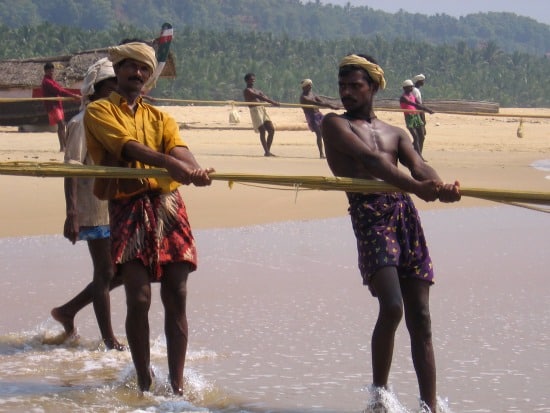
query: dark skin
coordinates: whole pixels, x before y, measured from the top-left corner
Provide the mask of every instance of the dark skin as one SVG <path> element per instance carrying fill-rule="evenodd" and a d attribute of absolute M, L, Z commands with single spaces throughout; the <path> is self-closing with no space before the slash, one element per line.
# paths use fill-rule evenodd
<path fill-rule="evenodd" d="M 402 102 L 413 106 L 417 109 L 421 111 L 420 115 L 422 120 L 425 122 L 425 111 L 431 114 L 435 113 L 431 109 L 421 104 L 414 101 L 412 94 L 413 86 L 408 86 L 404 87 L 404 94 L 400 98 L 400 102 Z M 422 156 L 423 146 L 425 138 L 425 126 L 420 126 L 416 128 L 410 128 L 408 129 L 411 134 L 413 138 L 413 145 L 416 151 Z M 409 99 L 410 96 L 413 99 Z"/>
<path fill-rule="evenodd" d="M 302 93 L 300 97 L 300 103 L 304 105 L 313 105 L 317 107 L 304 107 L 302 108 L 305 114 L 319 112 L 319 107 L 323 107 L 333 109 L 339 109 L 339 107 L 328 102 L 327 102 L 320 97 L 313 93 L 312 89 L 312 85 L 307 85 L 302 88 Z M 314 132 L 316 135 L 317 144 L 319 151 L 320 157 L 321 159 L 325 158 L 323 148 L 322 135 L 321 128 L 314 124 Z"/>
<path fill-rule="evenodd" d="M 125 346 L 116 339 L 113 331 L 110 314 L 110 298 L 109 293 L 112 289 L 122 285 L 122 279 L 115 276 L 110 254 L 110 239 L 87 240 L 88 247 L 93 265 L 93 280 L 83 290 L 67 303 L 51 310 L 52 317 L 63 325 L 65 332 L 68 337 L 75 335 L 74 319 L 77 313 L 85 306 L 92 302 L 101 335 L 107 349 L 125 350 Z M 75 245 L 81 228 L 78 220 L 77 209 L 78 202 L 77 193 L 78 178 L 65 178 L 66 218 L 64 225 L 64 236 Z M 94 94 L 90 97 L 90 101 L 106 97 L 116 88 L 116 79 L 106 79 L 100 83 Z"/>
<path fill-rule="evenodd" d="M 119 269 L 125 286 L 127 308 L 126 333 L 137 375 L 138 385 L 141 391 L 148 391 L 152 384 L 152 375 L 150 361 L 149 328 L 148 313 L 151 302 L 151 275 L 141 261 L 134 260 L 120 265 Z M 171 386 L 175 394 L 183 394 L 183 375 L 188 339 L 188 327 L 186 313 L 187 279 L 191 268 L 186 262 L 173 262 L 163 266 L 163 276 L 161 280 L 161 297 L 165 312 L 165 321 L 164 325 L 167 344 L 167 354 Z M 168 154 L 158 152 L 136 141 L 129 141 L 123 148 L 123 157 L 128 160 L 136 160 L 152 166 L 165 168 L 173 179 L 185 185 L 206 186 L 211 184 L 209 173 L 214 172 L 214 168 L 201 168 L 190 150 L 185 147 L 176 147 Z M 135 110 L 136 101 L 141 94 L 143 86 L 151 75 L 151 68 L 144 63 L 131 59 L 127 59 L 114 67 L 118 85 L 117 92 L 127 100 L 129 107 Z"/>
<path fill-rule="evenodd" d="M 267 102 L 274 106 L 280 106 L 280 103 L 271 99 L 260 90 L 254 88 L 254 84 L 256 79 L 255 76 L 251 76 L 246 79 L 246 87 L 243 91 L 244 100 L 248 102 Z M 271 121 L 267 121 L 258 128 L 260 136 L 260 140 L 264 151 L 264 156 L 274 156 L 270 150 L 273 142 L 275 131 L 274 125 Z M 266 131 L 267 133 L 267 140 L 266 137 Z"/>
<path fill-rule="evenodd" d="M 459 183 L 444 183 L 433 168 L 426 164 L 414 149 L 406 132 L 402 129 L 388 124 L 376 118 L 373 108 L 373 100 L 379 86 L 367 78 L 364 70 L 358 69 L 339 76 L 339 94 L 348 115 L 327 114 L 324 119 L 322 129 L 328 164 L 335 176 L 369 179 L 380 179 L 403 190 L 414 194 L 426 201 L 454 202 L 460 200 Z M 434 412 L 436 407 L 436 374 L 429 309 L 429 283 L 413 278 L 403 279 L 398 276 L 397 268 L 389 266 L 380 269 L 371 278 L 369 288 L 377 296 L 379 304 L 379 315 L 373 331 L 371 344 L 374 386 L 386 388 L 392 359 L 395 333 L 404 312 L 411 343 L 412 358 L 419 384 L 421 400 Z M 410 174 L 398 169 L 398 162 L 410 170 Z"/>

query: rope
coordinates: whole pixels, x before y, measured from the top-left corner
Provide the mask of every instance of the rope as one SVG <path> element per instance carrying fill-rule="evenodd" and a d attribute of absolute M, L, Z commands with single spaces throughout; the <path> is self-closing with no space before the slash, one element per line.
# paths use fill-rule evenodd
<path fill-rule="evenodd" d="M 11 103 L 19 102 L 32 101 L 60 101 L 58 100 L 65 101 L 77 101 L 77 99 L 72 97 L 41 97 L 19 98 L 1 98 L 0 96 L 0 102 Z"/>
<path fill-rule="evenodd" d="M 290 187 L 296 191 L 307 189 L 372 193 L 373 192 L 402 192 L 401 190 L 384 182 L 354 178 L 338 177 L 275 175 L 264 175 L 237 173 L 222 173 L 216 172 L 210 174 L 211 180 L 227 181 L 232 188 L 233 182 Z M 133 179 L 140 178 L 154 178 L 169 177 L 166 170 L 157 168 L 143 169 L 65 164 L 52 162 L 39 163 L 33 162 L 1 162 L 0 167 L 0 174 L 8 175 L 42 177 L 88 177 Z M 515 190 L 461 187 L 460 191 L 463 196 L 511 204 L 530 204 L 550 206 L 550 192 L 521 191 Z"/>
<path fill-rule="evenodd" d="M 265 102 L 250 102 L 230 100 L 213 101 L 209 100 L 192 100 L 165 98 L 156 98 L 148 96 L 144 96 L 150 101 L 156 103 L 176 103 L 192 105 L 194 104 L 203 105 L 220 105 L 241 106 L 245 107 L 252 106 L 274 106 Z M 550 119 L 550 115 L 532 114 L 507 114 L 499 113 L 477 112 L 449 111 L 437 111 L 436 114 L 448 114 L 470 116 L 500 117 L 515 118 Z M 52 97 L 50 98 L 38 97 L 36 98 L 0 98 L 0 102 L 12 103 L 16 102 L 31 101 L 61 100 L 64 101 L 75 100 L 74 98 L 66 97 Z M 315 108 L 323 108 L 322 106 L 305 104 L 280 103 L 280 107 Z M 374 107 L 375 110 L 383 112 L 404 112 L 408 110 L 397 108 L 381 108 Z M 419 113 L 424 111 L 416 110 Z"/>

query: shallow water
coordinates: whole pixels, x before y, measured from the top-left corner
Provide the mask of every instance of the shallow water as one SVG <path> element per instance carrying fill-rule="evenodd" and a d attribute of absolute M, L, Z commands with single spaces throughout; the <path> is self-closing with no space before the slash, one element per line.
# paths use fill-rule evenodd
<path fill-rule="evenodd" d="M 156 284 L 150 316 L 153 367 L 156 375 L 153 392 L 140 396 L 136 390 L 134 371 L 129 352 L 107 352 L 102 348 L 92 308 L 85 308 L 76 318 L 80 339 L 53 345 L 62 328 L 48 316 L 51 308 L 68 300 L 91 279 L 91 263 L 84 243 L 73 246 L 59 235 L 0 239 L 0 285 L 3 291 L 0 310 L 0 412 L 292 412 L 360 412 L 367 406 L 368 394 L 364 387 L 370 383 L 370 335 L 376 316 L 376 302 L 362 285 L 356 266 L 355 242 L 348 218 L 340 218 L 195 232 L 200 256 L 199 270 L 189 280 L 189 305 L 190 341 L 186 367 L 187 393 L 182 399 L 172 396 L 166 383 L 167 373 L 160 301 Z M 436 271 L 436 284 L 432 290 L 432 316 L 438 372 L 438 393 L 452 412 L 550 412 L 550 398 L 547 387 L 550 376 L 549 241 L 550 215 L 513 207 L 434 210 L 421 213 Z M 406 330 L 400 325 L 390 379 L 394 394 L 404 406 L 396 410 L 418 412 L 417 387 Z M 125 342 L 123 322 L 125 310 L 123 289 L 112 292 L 113 320 L 116 334 Z"/>

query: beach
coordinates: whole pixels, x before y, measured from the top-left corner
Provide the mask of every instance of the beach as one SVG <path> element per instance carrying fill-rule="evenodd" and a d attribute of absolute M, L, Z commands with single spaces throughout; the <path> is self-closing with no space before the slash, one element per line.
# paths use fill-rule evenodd
<path fill-rule="evenodd" d="M 463 186 L 496 189 L 508 189 L 548 191 L 550 181 L 544 178 L 550 173 L 530 166 L 533 162 L 550 157 L 550 119 L 523 119 L 523 138 L 516 138 L 519 118 L 435 114 L 428 116 L 427 135 L 424 155 L 445 181 L 459 180 Z M 234 172 L 256 174 L 332 176 L 325 161 L 319 159 L 314 134 L 308 131 L 302 111 L 298 108 L 268 108 L 277 130 L 272 148 L 277 158 L 264 158 L 257 133 L 252 130 L 248 108 L 239 107 L 240 124 L 229 124 L 230 106 L 165 106 L 166 111 L 172 114 L 179 123 L 190 128 L 180 130 L 202 166 L 213 166 L 219 172 Z M 208 188 L 185 187 L 183 191 L 194 228 L 221 228 L 290 220 L 313 219 L 346 215 L 347 204 L 344 196 L 337 192 L 272 190 L 236 185 L 230 190 L 227 183 L 218 181 Z M 2 204 L 0 237 L 10 236 L 60 233 L 64 219 L 64 203 L 62 178 L 49 179 L 0 176 L 0 196 L 11 201 Z M 15 127 L 0 127 L 0 161 L 62 161 L 55 133 L 19 133 Z M 502 114 L 521 114 L 550 115 L 550 109 L 501 109 Z M 404 126 L 403 114 L 396 112 L 378 112 L 380 118 L 393 124 Z M 466 198 L 455 206 L 490 205 L 487 202 Z M 419 209 L 449 207 L 440 203 L 428 203 L 418 201 Z M 34 210 L 38 202 L 41 207 L 40 211 Z"/>
<path fill-rule="evenodd" d="M 0 283 L 4 295 L 0 308 L 0 412 L 31 411 L 129 411 L 295 412 L 360 412 L 368 399 L 364 387 L 370 383 L 370 334 L 376 315 L 376 302 L 361 284 L 356 263 L 355 242 L 347 214 L 347 202 L 343 192 L 277 188 L 216 181 L 207 188 L 181 187 L 199 249 L 199 270 L 189 278 L 190 341 L 186 372 L 189 388 L 184 400 L 170 396 L 162 386 L 167 373 L 162 331 L 162 310 L 156 290 L 151 311 L 153 358 L 158 384 L 152 395 L 137 398 L 130 354 L 98 351 L 98 330 L 91 307 L 83 310 L 76 320 L 81 338 L 76 344 L 44 345 L 44 338 L 58 334 L 61 328 L 49 316 L 49 310 L 70 298 L 92 279 L 87 247 L 82 243 L 73 246 L 61 236 L 65 213 L 62 178 L 0 176 Z M 436 268 L 436 282 L 432 295 L 432 312 L 440 398 L 447 399 L 447 412 L 550 412 L 550 401 L 546 388 L 549 364 L 550 285 L 546 282 L 550 260 L 547 250 L 550 225 L 549 214 L 467 197 L 455 204 L 428 203 L 414 199 L 421 215 Z M 424 156 L 446 182 L 460 181 L 462 187 L 550 192 L 550 119 L 523 117 L 522 138 L 517 137 L 520 115 L 550 115 L 550 109 L 510 109 L 500 111 L 514 117 L 429 114 Z M 264 158 L 258 136 L 252 129 L 248 109 L 239 107 L 240 124 L 229 124 L 230 106 L 165 106 L 181 125 L 181 133 L 201 165 L 228 173 L 331 176 L 325 160 L 319 159 L 315 141 L 299 108 L 267 108 L 277 130 L 272 150 L 277 156 Z M 0 127 L 0 161 L 62 162 L 55 132 L 20 133 L 13 127 Z M 400 326 L 390 380 L 405 412 L 416 411 L 417 390 L 406 329 Z M 124 292 L 120 289 L 112 291 L 114 332 L 124 340 Z M 401 112 L 377 112 L 378 117 L 393 124 L 405 126 Z"/>

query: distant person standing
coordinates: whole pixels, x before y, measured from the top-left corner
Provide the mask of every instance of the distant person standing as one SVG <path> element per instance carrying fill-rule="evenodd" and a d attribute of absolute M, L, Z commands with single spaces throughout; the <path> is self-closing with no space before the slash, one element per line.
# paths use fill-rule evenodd
<path fill-rule="evenodd" d="M 419 75 L 414 76 L 412 80 L 414 84 L 414 86 L 412 92 L 416 99 L 417 103 L 423 104 L 422 94 L 421 93 L 420 89 L 423 85 L 424 87 L 426 77 L 422 74 L 417 74 Z M 426 122 L 425 113 L 421 111 L 420 115 L 422 120 L 424 124 L 423 128 L 424 134 L 425 137 L 426 135 Z"/>
<path fill-rule="evenodd" d="M 102 338 L 107 349 L 125 350 L 124 346 L 116 338 L 112 330 L 109 292 L 113 288 L 122 285 L 122 277 L 116 277 L 111 259 L 108 202 L 100 200 L 93 195 L 93 178 L 66 177 L 65 182 L 66 216 L 63 233 L 65 237 L 74 244 L 80 240 L 86 240 L 93 265 L 93 280 L 78 294 L 68 302 L 51 310 L 51 314 L 54 319 L 61 323 L 68 337 L 75 335 L 74 318 L 81 309 L 92 302 Z M 87 148 L 83 122 L 85 109 L 89 103 L 108 96 L 117 86 L 113 65 L 107 58 L 102 58 L 89 67 L 81 87 L 82 97 L 81 111 L 68 122 L 65 155 L 65 163 L 81 165 L 94 165 Z"/>
<path fill-rule="evenodd" d="M 80 100 L 80 96 L 64 88 L 54 80 L 54 73 L 55 69 L 53 63 L 47 62 L 44 66 L 44 74 L 41 86 L 43 97 L 71 97 Z M 57 131 L 61 152 L 65 151 L 66 139 L 66 126 L 63 108 L 61 101 L 46 100 L 44 102 L 47 111 L 50 125 L 57 125 Z"/>
<path fill-rule="evenodd" d="M 423 145 L 424 141 L 424 128 L 423 130 L 424 123 L 420 114 L 420 110 L 425 111 L 431 114 L 434 113 L 432 110 L 417 102 L 412 92 L 414 84 L 409 78 L 402 83 L 403 93 L 400 98 L 400 107 L 404 110 L 404 114 L 406 126 L 412 136 L 414 148 L 422 158 L 425 162 L 426 161 L 422 156 Z"/>
<path fill-rule="evenodd" d="M 311 79 L 305 79 L 301 81 L 302 93 L 300 97 L 300 103 L 303 105 L 313 105 L 316 107 L 302 107 L 309 129 L 316 134 L 317 144 L 319 151 L 320 158 L 324 159 L 325 157 L 323 149 L 323 145 L 321 127 L 323 116 L 318 107 L 324 107 L 334 109 L 338 109 L 339 107 L 330 103 L 318 96 L 312 91 L 313 83 Z"/>
<path fill-rule="evenodd" d="M 260 134 L 260 139 L 264 152 L 264 156 L 275 156 L 270 150 L 274 139 L 275 129 L 273 124 L 264 106 L 262 105 L 254 105 L 249 107 L 253 126 L 255 131 Z M 248 102 L 267 102 L 274 106 L 280 106 L 280 103 L 271 99 L 260 90 L 254 88 L 254 85 L 256 78 L 254 73 L 247 73 L 244 78 L 246 83 L 246 87 L 243 91 L 244 100 Z M 266 137 L 266 131 L 267 133 L 267 140 Z"/>

